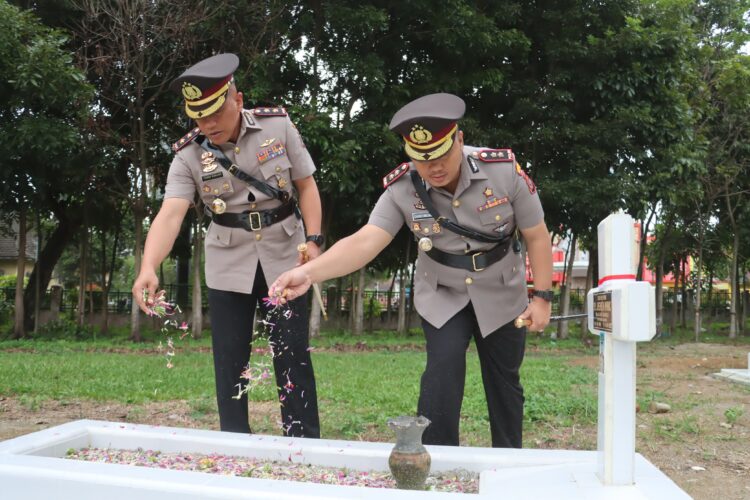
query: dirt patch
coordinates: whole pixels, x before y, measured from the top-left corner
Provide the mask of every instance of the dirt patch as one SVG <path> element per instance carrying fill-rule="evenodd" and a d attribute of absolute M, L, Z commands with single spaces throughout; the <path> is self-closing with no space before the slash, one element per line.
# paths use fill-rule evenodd
<path fill-rule="evenodd" d="M 712 378 L 711 374 L 723 368 L 746 368 L 748 347 L 707 344 L 687 344 L 676 346 L 650 344 L 639 347 L 637 396 L 640 409 L 637 418 L 637 450 L 658 467 L 696 500 L 746 500 L 750 497 L 750 388 Z M 213 401 L 174 401 L 136 405 L 82 401 L 36 401 L 20 398 L 0 397 L 0 441 L 78 419 L 91 419 L 218 430 L 218 419 Z M 536 448 L 571 449 L 596 449 L 596 428 L 577 426 L 545 430 L 536 435 L 527 432 L 526 441 Z M 255 432 L 278 435 L 278 404 L 250 402 L 251 426 Z M 365 430 L 362 439 L 384 441 L 391 439 L 390 434 L 373 425 Z M 571 364 L 597 369 L 599 360 L 597 355 L 576 356 Z M 650 401 L 669 404 L 670 412 L 657 414 L 648 413 Z M 343 351 L 370 350 L 368 345 L 340 346 L 320 350 Z"/>
<path fill-rule="evenodd" d="M 721 500 L 746 500 L 750 498 L 750 448 L 747 443 L 750 436 L 750 387 L 715 379 L 710 375 L 724 368 L 746 368 L 748 347 L 698 343 L 673 346 L 651 344 L 639 348 L 637 362 L 637 400 L 639 404 L 637 419 L 637 451 L 645 456 L 695 499 L 715 500 L 719 491 Z M 570 364 L 597 369 L 600 362 L 597 355 L 573 359 Z M 650 413 L 649 409 L 651 401 L 668 404 L 671 409 L 665 413 Z"/>

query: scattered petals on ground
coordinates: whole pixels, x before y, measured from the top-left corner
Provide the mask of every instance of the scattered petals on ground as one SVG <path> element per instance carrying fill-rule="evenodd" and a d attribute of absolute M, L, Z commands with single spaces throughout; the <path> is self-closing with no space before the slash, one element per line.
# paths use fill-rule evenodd
<path fill-rule="evenodd" d="M 187 471 L 193 471 L 253 478 L 283 480 L 352 486 L 360 486 L 376 488 L 396 488 L 396 483 L 389 472 L 375 471 L 361 471 L 342 468 L 319 466 L 293 462 L 290 454 L 289 463 L 215 454 L 173 453 L 139 449 L 131 450 L 85 448 L 79 450 L 69 449 L 65 458 L 93 462 L 108 463 Z M 445 472 L 438 475 L 430 475 L 427 480 L 427 488 L 433 491 L 467 493 L 478 493 L 478 474 L 461 470 Z"/>

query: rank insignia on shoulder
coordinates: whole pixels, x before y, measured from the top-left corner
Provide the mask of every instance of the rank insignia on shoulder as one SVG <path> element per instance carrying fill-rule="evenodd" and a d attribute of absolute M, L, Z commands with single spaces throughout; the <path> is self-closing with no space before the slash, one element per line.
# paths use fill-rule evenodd
<path fill-rule="evenodd" d="M 486 149 L 477 152 L 473 152 L 472 155 L 473 157 L 485 162 L 506 162 L 513 161 L 514 157 L 511 149 Z"/>
<path fill-rule="evenodd" d="M 284 107 L 258 107 L 253 109 L 253 114 L 260 117 L 275 116 L 287 116 L 287 113 Z"/>
<path fill-rule="evenodd" d="M 386 188 L 405 174 L 409 169 L 409 163 L 402 163 L 383 178 L 383 187 Z"/>
<path fill-rule="evenodd" d="M 527 185 L 528 191 L 529 189 L 530 194 L 535 194 L 537 190 L 537 187 L 531 179 L 521 167 L 519 163 L 516 162 L 515 168 L 518 175 L 522 177 Z"/>
<path fill-rule="evenodd" d="M 200 134 L 200 128 L 196 127 L 193 129 L 180 139 L 172 145 L 173 152 L 177 152 L 188 144 Z"/>

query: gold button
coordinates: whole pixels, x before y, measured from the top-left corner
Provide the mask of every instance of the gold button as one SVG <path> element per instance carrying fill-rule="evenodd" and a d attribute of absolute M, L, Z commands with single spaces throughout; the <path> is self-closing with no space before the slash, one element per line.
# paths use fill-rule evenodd
<path fill-rule="evenodd" d="M 473 279 L 470 277 L 466 277 L 465 280 L 466 285 L 471 285 L 473 283 Z"/>
<path fill-rule="evenodd" d="M 219 194 L 219 190 L 218 189 L 214 189 L 214 194 L 218 195 Z"/>
<path fill-rule="evenodd" d="M 234 149 L 235 154 L 236 153 L 239 153 L 240 152 L 240 148 L 236 146 Z"/>
<path fill-rule="evenodd" d="M 252 203 L 250 206 L 251 209 L 256 209 L 257 205 L 256 203 Z"/>
<path fill-rule="evenodd" d="M 457 208 L 458 207 L 460 206 L 460 201 L 458 200 L 453 200 L 452 205 L 452 206 Z"/>
<path fill-rule="evenodd" d="M 495 219 L 496 221 L 500 221 L 501 219 L 501 217 L 498 213 L 496 216 L 495 214 Z"/>
<path fill-rule="evenodd" d="M 260 241 L 262 239 L 262 235 L 260 233 L 256 233 L 255 235 L 255 239 L 258 241 Z"/>
<path fill-rule="evenodd" d="M 280 166 L 276 166 L 275 169 L 275 171 L 278 172 L 276 173 L 281 172 L 281 168 Z"/>
<path fill-rule="evenodd" d="M 425 234 L 429 234 L 430 231 L 428 227 L 424 227 L 426 228 L 423 228 L 422 232 Z"/>

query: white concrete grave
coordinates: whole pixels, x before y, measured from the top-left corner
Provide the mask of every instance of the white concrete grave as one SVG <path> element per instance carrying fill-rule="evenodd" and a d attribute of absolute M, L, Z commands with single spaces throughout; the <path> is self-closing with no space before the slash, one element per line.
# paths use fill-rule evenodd
<path fill-rule="evenodd" d="M 748 369 L 721 369 L 720 372 L 712 374 L 713 377 L 720 379 L 726 380 L 744 385 L 750 386 L 750 353 L 748 353 Z"/>
<path fill-rule="evenodd" d="M 517 449 L 427 446 L 432 458 L 432 473 L 460 469 L 480 473 L 479 495 L 329 485 L 239 477 L 63 459 L 67 450 L 87 447 L 134 450 L 139 448 L 171 453 L 193 453 L 230 455 L 363 470 L 387 471 L 392 444 L 335 440 L 291 438 L 80 420 L 0 443 L 0 497 L 4 499 L 102 499 L 177 500 L 223 498 L 230 499 L 397 499 L 466 498 L 516 500 L 573 500 L 690 499 L 688 495 L 640 454 L 635 453 L 635 342 L 649 340 L 654 334 L 653 294 L 648 283 L 636 283 L 632 275 L 633 221 L 629 216 L 618 214 L 606 218 L 599 227 L 601 284 L 589 296 L 589 328 L 600 335 L 599 412 L 598 451 Z"/>
<path fill-rule="evenodd" d="M 224 476 L 199 472 L 188 472 L 61 459 L 70 448 L 154 449 L 167 453 L 210 453 L 368 470 L 386 471 L 392 444 L 333 440 L 321 440 L 227 433 L 223 432 L 79 420 L 0 443 L 0 497 L 4 499 L 40 499 L 175 500 L 223 498 L 232 499 L 406 499 L 456 498 L 588 500 L 669 499 L 686 499 L 690 498 L 665 475 L 639 454 L 634 455 L 636 483 L 628 486 L 606 486 L 596 477 L 597 453 L 593 451 L 515 449 L 427 446 L 432 458 L 432 472 L 462 469 L 480 473 L 479 495 L 329 485 Z"/>

